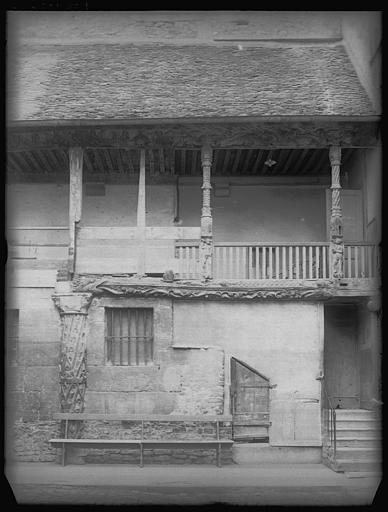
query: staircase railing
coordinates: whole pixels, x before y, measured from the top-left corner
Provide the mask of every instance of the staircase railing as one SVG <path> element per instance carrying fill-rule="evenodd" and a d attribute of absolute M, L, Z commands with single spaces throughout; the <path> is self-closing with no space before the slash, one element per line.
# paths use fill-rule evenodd
<path fill-rule="evenodd" d="M 336 424 L 336 409 L 334 408 L 326 388 L 326 387 L 323 375 L 320 379 L 322 387 L 323 395 L 323 399 L 324 411 L 328 411 L 325 415 L 325 430 L 328 435 L 328 439 L 330 443 L 330 447 L 332 447 L 334 459 L 336 456 L 337 439 Z"/>

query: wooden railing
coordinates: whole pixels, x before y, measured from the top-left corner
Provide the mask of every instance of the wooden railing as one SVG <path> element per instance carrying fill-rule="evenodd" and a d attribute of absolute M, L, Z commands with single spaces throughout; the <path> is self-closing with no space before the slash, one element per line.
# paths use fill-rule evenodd
<path fill-rule="evenodd" d="M 374 278 L 378 277 L 379 271 L 379 247 L 374 244 L 366 242 L 362 243 L 359 242 L 355 243 L 345 243 L 344 262 L 344 277 L 349 278 Z"/>
<path fill-rule="evenodd" d="M 328 244 L 320 243 L 306 245 L 284 244 L 269 245 L 265 244 L 254 244 L 246 245 L 235 243 L 226 245 L 220 244 L 215 244 L 214 251 L 214 277 L 230 279 L 316 279 L 329 277 L 328 252 Z"/>
<path fill-rule="evenodd" d="M 199 241 L 182 241 L 176 243 L 176 251 L 175 255 L 178 261 L 178 274 L 180 278 L 185 279 L 201 279 L 201 272 L 199 258 Z"/>
<path fill-rule="evenodd" d="M 263 279 L 267 280 L 282 279 L 330 279 L 329 242 L 318 243 L 298 244 L 287 243 L 279 244 L 214 243 L 213 274 L 215 279 Z M 344 261 L 344 278 L 367 278 L 378 277 L 378 248 L 372 243 L 356 243 L 354 244 L 345 244 Z M 199 252 L 199 244 L 196 240 L 190 243 L 184 242 L 176 245 L 176 257 L 179 261 L 179 276 L 184 279 L 200 279 Z"/>

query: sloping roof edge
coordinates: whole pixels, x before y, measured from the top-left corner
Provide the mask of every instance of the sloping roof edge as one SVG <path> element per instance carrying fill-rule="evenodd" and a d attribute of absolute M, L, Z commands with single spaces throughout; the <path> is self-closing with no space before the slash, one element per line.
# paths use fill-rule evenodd
<path fill-rule="evenodd" d="M 88 119 L 44 120 L 14 120 L 6 122 L 7 128 L 61 127 L 115 126 L 138 125 L 173 124 L 204 124 L 217 123 L 221 124 L 232 123 L 262 123 L 305 122 L 313 122 L 317 121 L 322 122 L 379 122 L 381 119 L 381 115 L 374 115 L 370 116 L 364 115 L 347 116 L 335 115 L 316 115 L 312 116 L 300 115 L 286 115 L 284 116 L 250 116 L 216 117 L 158 118 L 149 118 L 141 119 L 137 118 L 119 119 Z"/>

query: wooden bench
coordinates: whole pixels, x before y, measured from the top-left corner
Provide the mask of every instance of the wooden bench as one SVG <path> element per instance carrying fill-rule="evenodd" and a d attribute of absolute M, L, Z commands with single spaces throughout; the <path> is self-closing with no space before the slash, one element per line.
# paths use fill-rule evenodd
<path fill-rule="evenodd" d="M 67 446 L 72 446 L 82 448 L 112 448 L 139 449 L 140 459 L 140 467 L 144 466 L 144 449 L 161 448 L 212 448 L 216 450 L 217 460 L 217 466 L 221 468 L 221 450 L 222 446 L 230 447 L 234 444 L 232 439 L 220 439 L 220 423 L 228 422 L 232 422 L 232 415 L 203 415 L 199 416 L 177 415 L 134 415 L 79 413 L 55 413 L 52 418 L 65 422 L 65 438 L 51 439 L 50 443 L 54 446 L 62 448 L 62 465 L 66 465 L 66 450 Z M 113 421 L 128 421 L 141 422 L 141 439 L 77 439 L 68 437 L 69 421 L 86 421 L 88 420 Z M 216 438 L 214 439 L 162 439 L 144 439 L 144 422 L 210 422 L 216 424 Z"/>

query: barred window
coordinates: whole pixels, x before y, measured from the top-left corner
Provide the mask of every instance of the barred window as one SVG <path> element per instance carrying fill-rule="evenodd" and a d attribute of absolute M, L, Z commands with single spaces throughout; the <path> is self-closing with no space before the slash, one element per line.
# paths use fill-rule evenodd
<path fill-rule="evenodd" d="M 106 336 L 107 362 L 115 365 L 128 366 L 142 366 L 152 364 L 153 358 L 153 308 L 106 308 Z"/>
<path fill-rule="evenodd" d="M 8 366 L 16 366 L 18 362 L 18 354 L 19 332 L 19 309 L 5 309 L 5 323 L 6 355 L 6 362 Z"/>

